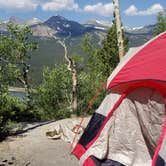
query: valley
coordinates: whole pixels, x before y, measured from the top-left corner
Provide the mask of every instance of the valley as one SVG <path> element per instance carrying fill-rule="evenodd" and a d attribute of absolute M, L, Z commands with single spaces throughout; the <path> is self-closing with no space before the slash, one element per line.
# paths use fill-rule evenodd
<path fill-rule="evenodd" d="M 85 23 L 81 24 L 75 21 L 68 20 L 60 15 L 50 17 L 47 21 L 43 21 L 37 18 L 33 18 L 30 20 L 24 21 L 14 16 L 12 16 L 9 20 L 1 21 L 0 26 L 0 34 L 5 34 L 7 33 L 6 29 L 7 25 L 11 23 L 19 26 L 23 26 L 28 25 L 32 29 L 33 35 L 32 40 L 38 43 L 38 49 L 32 53 L 32 57 L 30 63 L 32 68 L 31 73 L 31 81 L 35 84 L 41 83 L 42 79 L 42 71 L 45 66 L 52 67 L 56 65 L 61 63 L 65 63 L 63 55 L 64 54 L 63 49 L 56 41 L 66 39 L 66 44 L 68 48 L 69 55 L 76 55 L 85 56 L 81 49 L 80 45 L 83 38 L 86 33 L 89 33 L 92 37 L 93 42 L 97 47 L 101 47 L 101 42 L 104 38 L 108 29 L 112 26 L 112 22 L 107 22 L 95 20 L 90 20 Z M 142 27 L 124 27 L 125 35 L 129 40 L 129 47 L 134 47 L 139 46 L 143 44 L 152 38 L 155 25 L 150 25 Z"/>

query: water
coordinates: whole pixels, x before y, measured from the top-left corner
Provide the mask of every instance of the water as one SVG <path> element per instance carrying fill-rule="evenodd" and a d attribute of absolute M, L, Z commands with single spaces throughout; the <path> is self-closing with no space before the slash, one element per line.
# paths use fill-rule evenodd
<path fill-rule="evenodd" d="M 25 92 L 20 92 L 14 91 L 10 91 L 10 94 L 15 97 L 16 97 L 22 101 L 25 99 Z"/>

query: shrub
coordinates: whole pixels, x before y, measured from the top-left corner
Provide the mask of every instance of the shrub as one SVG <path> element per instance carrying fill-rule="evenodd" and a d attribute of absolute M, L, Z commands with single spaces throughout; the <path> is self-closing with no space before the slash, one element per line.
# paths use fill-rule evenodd
<path fill-rule="evenodd" d="M 33 121 L 39 119 L 40 119 L 38 113 L 37 113 L 33 110 L 28 110 L 26 105 L 16 97 L 14 97 L 10 95 L 7 93 L 2 93 L 4 94 L 0 95 L 0 133 L 2 134 L 7 133 L 9 129 L 15 125 L 9 125 L 11 124 L 20 123 L 18 122 Z"/>
<path fill-rule="evenodd" d="M 50 69 L 48 68 L 44 69 L 43 76 L 43 80 L 42 84 L 38 87 L 35 99 L 36 101 L 36 105 L 40 108 L 38 109 L 43 110 L 40 113 L 46 116 L 45 117 L 45 118 L 52 119 L 58 119 L 62 118 L 69 117 L 70 111 L 69 105 L 71 98 L 70 94 L 71 92 L 71 79 L 70 74 L 65 65 L 62 65 L 58 66 L 54 67 L 56 68 Z"/>

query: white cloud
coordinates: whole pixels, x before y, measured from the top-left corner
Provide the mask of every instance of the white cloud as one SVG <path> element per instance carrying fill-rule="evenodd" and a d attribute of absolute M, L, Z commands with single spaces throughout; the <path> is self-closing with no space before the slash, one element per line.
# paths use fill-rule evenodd
<path fill-rule="evenodd" d="M 51 11 L 68 10 L 79 10 L 79 5 L 72 0 L 0 0 L 0 9 L 3 9 L 9 11 L 30 11 L 35 10 L 39 5 L 43 10 L 47 11 Z"/>
<path fill-rule="evenodd" d="M 0 0 L 0 9 L 8 10 L 17 11 L 28 11 L 35 10 L 37 6 L 37 3 L 36 3 L 31 0 Z"/>
<path fill-rule="evenodd" d="M 98 3 L 94 5 L 89 5 L 85 6 L 83 10 L 86 12 L 93 13 L 104 16 L 111 16 L 112 15 L 114 10 L 114 6 L 113 3 L 109 3 L 105 4 L 101 3 Z"/>
<path fill-rule="evenodd" d="M 41 5 L 43 10 L 48 11 L 52 11 L 67 10 L 75 10 L 75 11 L 79 10 L 79 6 L 78 4 L 73 1 L 75 0 L 54 0 L 44 3 Z"/>
<path fill-rule="evenodd" d="M 131 6 L 123 12 L 127 15 L 134 16 L 132 15 L 137 15 L 138 11 L 138 9 L 134 6 L 136 5 L 131 5 Z"/>
<path fill-rule="evenodd" d="M 143 16 L 154 15 L 158 13 L 159 12 L 164 10 L 163 6 L 160 4 L 159 3 L 152 5 L 152 6 L 145 10 L 139 11 L 135 5 L 131 5 L 129 8 L 124 11 L 125 14 L 129 16 Z"/>

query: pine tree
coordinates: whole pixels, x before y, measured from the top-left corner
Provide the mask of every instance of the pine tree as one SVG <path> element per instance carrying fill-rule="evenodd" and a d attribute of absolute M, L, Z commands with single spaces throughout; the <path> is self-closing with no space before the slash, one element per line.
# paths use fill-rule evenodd
<path fill-rule="evenodd" d="M 113 24 L 111 28 L 109 29 L 105 39 L 102 44 L 102 48 L 98 50 L 97 56 L 100 61 L 99 65 L 98 63 L 100 69 L 101 69 L 103 74 L 105 78 L 107 78 L 115 67 L 116 67 L 119 62 L 118 42 L 117 37 L 116 30 L 116 26 L 114 21 Z M 126 37 L 124 40 L 124 43 L 125 53 L 128 49 L 128 40 Z M 124 32 L 123 35 L 124 37 Z"/>
<path fill-rule="evenodd" d="M 165 31 L 166 31 L 166 16 L 164 12 L 159 12 L 159 13 L 157 17 L 157 23 L 154 30 L 154 36 L 155 36 Z"/>

